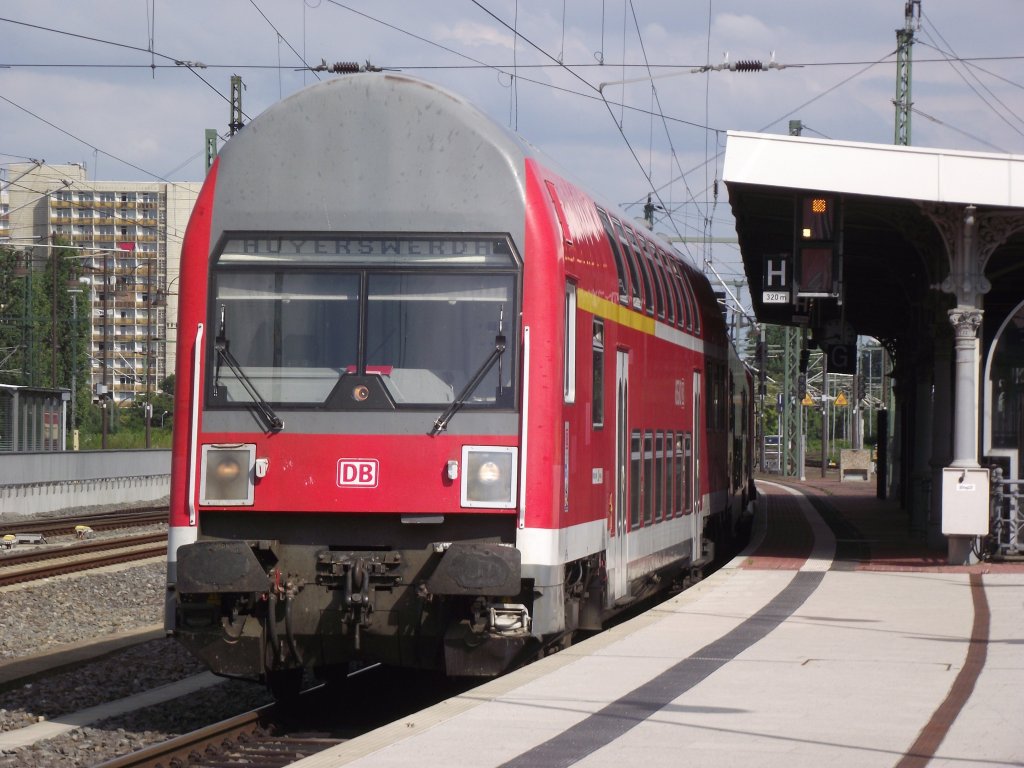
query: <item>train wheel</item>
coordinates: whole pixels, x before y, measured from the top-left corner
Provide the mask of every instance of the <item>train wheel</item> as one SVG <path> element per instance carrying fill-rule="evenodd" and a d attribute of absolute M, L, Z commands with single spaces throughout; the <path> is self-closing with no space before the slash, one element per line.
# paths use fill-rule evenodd
<path fill-rule="evenodd" d="M 303 667 L 292 668 L 268 671 L 266 675 L 267 686 L 276 701 L 283 702 L 294 701 L 302 690 L 303 674 Z"/>

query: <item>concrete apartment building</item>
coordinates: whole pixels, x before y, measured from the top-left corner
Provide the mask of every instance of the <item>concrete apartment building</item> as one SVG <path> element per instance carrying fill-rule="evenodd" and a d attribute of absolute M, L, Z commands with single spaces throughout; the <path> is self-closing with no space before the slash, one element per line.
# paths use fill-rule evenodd
<path fill-rule="evenodd" d="M 179 268 L 182 241 L 201 183 L 90 181 L 82 164 L 55 165 L 32 162 L 7 164 L 0 194 L 0 244 L 28 253 L 35 270 L 40 270 L 56 237 L 70 243 L 84 269 L 79 293 L 74 293 L 79 317 L 90 318 L 89 356 L 91 389 L 95 398 L 103 395 L 122 406 L 141 394 L 158 391 L 161 380 L 174 372 Z"/>

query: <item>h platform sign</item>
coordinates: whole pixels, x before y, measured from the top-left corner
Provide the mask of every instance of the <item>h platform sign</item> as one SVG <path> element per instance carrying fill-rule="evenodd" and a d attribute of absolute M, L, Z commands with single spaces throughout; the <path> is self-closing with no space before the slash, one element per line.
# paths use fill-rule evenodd
<path fill-rule="evenodd" d="M 789 254 L 779 254 L 775 255 L 764 255 L 762 269 L 762 302 L 766 304 L 786 304 L 791 303 L 792 287 L 792 260 Z"/>

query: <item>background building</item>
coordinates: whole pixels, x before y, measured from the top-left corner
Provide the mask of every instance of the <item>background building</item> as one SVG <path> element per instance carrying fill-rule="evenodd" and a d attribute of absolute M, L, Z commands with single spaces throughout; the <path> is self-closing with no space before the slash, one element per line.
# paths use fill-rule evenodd
<path fill-rule="evenodd" d="M 90 384 L 94 397 L 104 394 L 118 404 L 126 404 L 141 394 L 159 391 L 160 382 L 174 371 L 177 309 L 177 282 L 183 234 L 202 183 L 88 181 L 84 166 L 77 164 L 52 165 L 39 162 L 8 164 L 0 213 L 0 244 L 28 253 L 30 265 L 44 264 L 54 241 L 69 243 L 82 265 L 81 293 L 76 296 L 78 316 L 90 318 L 89 346 Z"/>

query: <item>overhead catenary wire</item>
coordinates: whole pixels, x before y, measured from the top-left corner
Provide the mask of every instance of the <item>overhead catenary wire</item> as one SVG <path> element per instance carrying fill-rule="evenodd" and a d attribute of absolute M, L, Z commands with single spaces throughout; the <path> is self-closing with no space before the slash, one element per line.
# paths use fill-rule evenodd
<path fill-rule="evenodd" d="M 310 68 L 314 73 L 319 81 L 319 76 L 310 66 L 303 55 L 298 52 L 260 8 L 254 0 L 249 0 L 251 4 L 259 14 L 275 32 L 279 41 L 283 40 L 288 47 L 298 58 L 306 68 Z"/>
<path fill-rule="evenodd" d="M 176 183 L 98 147 L 17 103 L 0 94 L 0 99 L 72 139 L 109 158 L 125 165 L 146 175 L 169 184 L 175 185 Z"/>
<path fill-rule="evenodd" d="M 1019 123 L 1024 123 L 1024 119 L 990 90 L 973 72 L 970 67 L 963 65 L 964 69 L 971 74 L 972 83 L 958 65 L 960 63 L 956 55 L 951 53 L 947 55 L 945 51 L 933 45 L 931 47 L 938 52 L 947 56 L 947 61 L 953 70 L 986 107 L 1011 129 L 1020 135 L 1024 135 L 1024 131 L 1010 120 L 1007 115 L 1013 118 Z M 933 30 L 943 44 L 951 50 L 951 48 L 942 36 L 930 23 L 925 29 L 925 34 L 931 35 L 929 28 Z M 975 83 L 983 89 L 1003 110 L 996 109 L 986 96 L 981 93 Z"/>
<path fill-rule="evenodd" d="M 510 30 L 525 43 L 547 58 L 557 61 L 551 54 L 512 27 L 506 22 L 476 0 L 470 1 L 500 24 Z M 640 170 L 647 180 L 653 190 L 653 184 L 644 169 L 642 162 L 626 136 L 622 127 L 615 119 L 610 104 L 602 95 L 602 99 L 627 146 L 629 151 Z M 565 66 L 561 65 L 567 72 L 590 88 L 600 92 L 596 87 L 580 75 Z M 655 192 L 659 200 L 659 204 L 663 204 L 659 195 Z"/>
<path fill-rule="evenodd" d="M 578 90 L 568 89 L 538 80 L 530 80 L 522 76 L 525 70 L 532 69 L 554 68 L 579 69 L 586 67 L 603 66 L 602 61 L 592 62 L 582 62 L 577 65 L 560 62 L 529 63 L 516 61 L 516 81 L 522 79 L 545 88 L 551 88 L 589 99 L 597 98 L 591 93 L 584 93 Z M 399 68 L 428 70 L 431 69 L 456 69 L 485 68 L 496 70 L 500 68 L 485 62 L 479 62 L 454 49 L 418 35 L 411 35 L 415 38 L 461 57 L 471 63 L 463 64 L 434 66 L 426 65 L 406 65 Z M 403 34 L 412 34 L 405 30 L 376 18 L 371 15 L 358 11 L 343 3 L 327 0 L 333 5 L 377 23 L 383 24 Z M 662 68 L 673 68 L 678 69 L 680 65 L 663 64 L 648 62 L 641 64 L 627 64 L 623 56 L 622 69 L 641 67 L 650 70 Z M 702 126 L 694 122 L 683 120 L 666 115 L 662 115 L 665 119 L 677 124 L 693 125 L 704 130 L 716 131 L 716 136 L 720 138 L 720 130 L 706 125 Z M 801 62 L 792 66 L 827 66 L 844 65 L 859 62 L 857 61 Z M 963 61 L 1003 61 L 1023 58 L 1014 56 L 987 56 L 960 59 Z M 623 103 L 615 106 L 617 110 L 628 110 L 638 114 L 650 114 L 656 110 L 647 110 Z M 604 46 L 603 32 L 604 22 L 604 6 L 602 2 L 602 51 Z M 233 64 L 222 64 L 217 66 L 238 69 L 241 65 Z M 721 153 L 717 153 L 708 160 L 716 162 Z M 915 63 L 919 65 L 931 59 L 918 59 Z M 178 63 L 168 63 L 166 67 L 177 67 Z M 136 46 L 126 46 L 119 44 L 123 47 L 139 50 Z M 99 42 L 108 42 L 115 45 L 112 41 L 102 41 L 97 38 L 91 38 Z M 269 69 L 274 67 L 259 65 L 251 65 Z M 945 62 L 945 57 L 934 61 Z M 198 62 L 190 62 L 199 67 Z M 41 29 L 46 28 L 33 25 Z"/>
<path fill-rule="evenodd" d="M 135 51 L 149 53 L 154 56 L 173 62 L 176 68 L 186 68 L 215 93 L 230 104 L 230 98 L 226 97 L 212 84 L 200 75 L 197 70 L 206 66 L 201 63 L 177 58 L 134 45 L 112 41 L 72 32 L 7 18 L 0 16 L 0 21 L 36 29 L 48 32 Z"/>
<path fill-rule="evenodd" d="M 294 65 L 247 62 L 204 62 L 184 60 L 176 60 L 166 64 L 158 64 L 79 62 L 0 62 L 0 68 L 17 69 L 166 69 L 171 70 L 189 66 L 201 69 L 296 71 Z M 1004 76 L 978 66 L 978 62 L 1005 62 L 1024 61 L 1024 56 L 1001 56 L 997 57 L 947 57 L 927 59 L 915 59 L 915 66 L 923 64 L 947 64 L 952 61 L 969 65 L 990 76 L 1016 88 L 1024 89 L 1024 85 Z M 394 62 L 387 69 L 408 71 L 495 69 L 511 69 L 512 64 L 479 63 L 461 64 L 431 64 Z M 518 69 L 558 69 L 564 67 L 573 69 L 608 68 L 607 64 L 590 62 L 542 63 L 519 63 L 515 65 Z M 875 63 L 868 60 L 846 60 L 840 61 L 798 62 L 786 64 L 785 68 L 816 68 L 858 66 Z M 696 64 L 662 63 L 651 62 L 650 69 L 678 70 L 682 73 L 691 73 L 695 69 L 701 71 L 716 71 L 714 67 Z M 472 61 L 477 61 L 467 55 L 420 36 L 420 40 Z M 624 62 L 618 65 L 625 69 L 646 69 L 648 65 Z M 393 26 L 394 31 L 415 36 L 407 31 Z M 647 81 L 645 76 L 637 81 Z"/>

